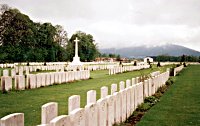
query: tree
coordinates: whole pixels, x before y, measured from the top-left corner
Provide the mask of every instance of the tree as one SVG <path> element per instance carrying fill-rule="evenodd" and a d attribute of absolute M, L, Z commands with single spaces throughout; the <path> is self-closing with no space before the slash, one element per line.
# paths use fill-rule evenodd
<path fill-rule="evenodd" d="M 118 54 L 116 58 L 118 58 L 115 60 L 120 61 L 121 61 L 121 58 L 119 54 Z"/>
<path fill-rule="evenodd" d="M 159 63 L 158 61 L 157 67 L 161 67 L 160 61 Z"/>
<path fill-rule="evenodd" d="M 61 25 L 56 25 L 55 28 L 56 28 L 56 32 L 55 41 L 62 47 L 66 48 L 67 42 L 68 42 L 67 33 Z"/>
<path fill-rule="evenodd" d="M 62 36 L 62 37 L 62 41 L 67 38 L 64 38 L 63 36 L 67 34 L 65 34 L 64 30 L 59 27 L 61 32 L 64 32 L 64 34 L 61 34 L 58 30 L 58 28 L 54 26 L 50 23 L 36 23 L 31 20 L 27 15 L 21 13 L 19 10 L 15 9 L 9 8 L 5 6 L 4 8 L 1 8 L 0 23 L 0 62 L 19 62 L 40 61 L 46 62 L 55 61 L 66 61 L 67 59 L 66 53 L 67 54 L 66 50 L 62 47 L 59 45 L 60 40 L 55 39 L 56 37 L 58 38 Z"/>
<path fill-rule="evenodd" d="M 67 49 L 66 47 L 68 54 L 68 59 L 72 60 L 72 59 L 75 54 L 75 46 L 74 41 L 76 38 L 76 37 L 80 40 L 78 46 L 79 50 L 78 54 L 79 52 L 80 60 L 83 61 L 91 61 L 95 60 L 96 57 L 99 56 L 99 52 L 97 48 L 97 44 L 95 43 L 93 42 L 95 42 L 92 35 L 84 33 L 84 32 L 79 31 L 72 35 L 72 36 L 69 41 L 67 45 Z"/>
<path fill-rule="evenodd" d="M 200 64 L 200 55 L 198 61 Z"/>
<path fill-rule="evenodd" d="M 15 9 L 11 9 L 4 11 L 4 12 L 1 16 L 0 24 L 1 30 L 1 46 L 0 48 L 4 50 L 4 51 L 0 53 L 7 53 L 7 57 L 5 57 L 1 60 L 10 61 L 18 61 L 20 62 L 26 60 L 27 57 L 25 53 L 28 51 L 30 46 L 33 39 L 33 34 L 32 29 L 33 23 L 29 18 L 29 17 L 25 15 L 20 13 L 19 10 Z"/>
<path fill-rule="evenodd" d="M 148 57 L 147 60 L 147 62 L 150 66 L 150 61 Z"/>
<path fill-rule="evenodd" d="M 185 62 L 186 60 L 186 55 L 183 54 L 181 57 L 181 62 Z"/>

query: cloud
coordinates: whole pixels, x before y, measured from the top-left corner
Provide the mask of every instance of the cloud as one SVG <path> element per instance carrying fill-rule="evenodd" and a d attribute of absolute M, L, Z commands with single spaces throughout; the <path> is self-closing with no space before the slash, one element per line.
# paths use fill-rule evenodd
<path fill-rule="evenodd" d="M 155 45 L 169 43 L 183 45 L 200 51 L 200 18 L 199 14 L 200 10 L 200 0 L 177 0 L 173 1 L 165 0 L 122 0 L 124 1 L 116 0 L 61 0 L 57 1 L 53 0 L 44 0 L 40 1 L 30 0 L 2 0 L 2 3 L 6 3 L 11 6 L 18 8 L 22 12 L 30 16 L 34 21 L 43 22 L 50 22 L 54 24 L 54 25 L 59 24 L 64 26 L 70 37 L 76 31 L 80 30 L 93 35 L 100 48 L 117 47 L 115 48 L 123 47 L 141 45 Z"/>
<path fill-rule="evenodd" d="M 90 26 L 88 31 L 91 31 L 96 34 L 101 35 L 99 40 L 101 45 L 107 47 L 107 46 L 118 47 L 140 45 L 155 45 L 169 43 L 187 43 L 193 38 L 198 37 L 199 32 L 200 34 L 200 29 L 195 28 L 191 28 L 185 25 L 154 25 L 156 24 L 148 25 L 144 25 L 128 24 L 124 24 L 120 22 L 115 22 L 111 21 L 113 22 L 98 22 Z"/>

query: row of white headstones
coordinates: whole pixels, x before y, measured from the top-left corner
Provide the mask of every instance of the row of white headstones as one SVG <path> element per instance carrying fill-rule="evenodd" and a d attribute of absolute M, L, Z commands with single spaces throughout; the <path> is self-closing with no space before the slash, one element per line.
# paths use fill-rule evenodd
<path fill-rule="evenodd" d="M 3 75 L 1 78 L 1 89 L 4 93 L 4 91 L 8 91 L 12 89 L 20 90 L 36 88 L 43 86 L 46 86 L 51 85 L 55 83 L 59 84 L 62 83 L 70 82 L 76 80 L 84 79 L 88 79 L 90 76 L 89 71 L 85 72 L 83 71 L 85 70 L 77 71 L 72 71 L 64 72 L 64 68 L 63 66 L 57 66 L 57 69 L 61 69 L 63 72 L 55 72 L 45 73 L 33 74 L 29 74 L 29 70 L 32 71 L 32 70 L 35 71 L 35 69 L 39 68 L 41 68 L 41 67 L 38 66 L 34 67 L 27 66 L 21 67 L 23 66 L 19 67 L 15 67 L 17 68 L 11 70 L 11 77 L 7 76 L 9 75 L 9 70 L 7 69 L 3 70 Z M 109 75 L 115 74 L 118 73 L 122 73 L 126 71 L 141 70 L 139 69 L 149 68 L 149 65 L 145 65 L 141 66 L 130 66 L 118 67 L 110 68 L 109 71 Z M 43 70 L 54 70 L 56 66 L 52 67 L 49 66 L 49 68 L 44 66 L 42 69 Z M 23 71 L 26 70 L 27 79 L 25 80 L 23 75 Z M 13 88 L 12 86 L 12 78 L 16 79 L 15 80 L 15 83 Z M 19 72 L 19 75 L 16 75 L 16 71 Z M 34 69 L 30 69 L 30 68 L 34 68 Z"/>
<path fill-rule="evenodd" d="M 181 71 L 184 67 L 182 64 L 181 66 L 174 68 L 174 75 L 175 77 L 177 73 Z"/>
<path fill-rule="evenodd" d="M 50 71 L 54 70 L 58 72 L 59 71 L 65 72 L 64 71 L 64 66 L 62 65 L 56 65 L 54 66 L 19 66 L 19 67 L 17 66 L 10 70 L 8 69 L 4 69 L 3 72 L 2 76 L 9 76 L 10 74 L 8 73 L 11 73 L 11 78 L 12 77 L 14 77 L 16 75 L 22 75 L 26 74 L 26 75 L 30 73 L 31 72 L 36 72 L 38 68 L 40 71 Z M 0 75 L 1 77 L 1 73 L 0 71 Z"/>
<path fill-rule="evenodd" d="M 123 66 L 123 67 L 121 66 L 117 66 L 110 69 L 109 70 L 109 75 L 118 74 L 116 73 L 121 73 L 129 71 L 133 71 L 138 70 L 145 69 L 150 67 L 150 65 L 142 65 L 140 66 Z"/>
<path fill-rule="evenodd" d="M 2 76 L 9 76 L 9 75 L 13 77 L 16 75 L 22 75 L 26 74 L 26 75 L 31 73 L 32 72 L 36 72 L 38 68 L 41 71 L 48 71 L 46 72 L 54 70 L 57 72 L 71 71 L 84 70 L 103 70 L 110 69 L 116 66 L 119 66 L 117 65 L 94 65 L 78 66 L 70 66 L 70 65 L 66 67 L 67 66 L 61 65 L 54 65 L 52 66 L 19 66 L 19 67 L 17 66 L 14 68 L 10 70 L 8 69 L 4 69 L 3 72 Z M 0 72 L 0 77 L 1 75 L 1 70 Z M 9 74 L 10 73 L 12 74 Z"/>
<path fill-rule="evenodd" d="M 58 116 L 58 103 L 52 102 L 46 104 L 42 106 L 41 119 L 41 126 L 111 126 L 118 123 L 123 122 L 132 114 L 137 107 L 139 105 L 144 102 L 144 98 L 153 95 L 157 91 L 159 87 L 163 86 L 169 77 L 169 70 L 161 74 L 155 73 L 153 74 L 157 75 L 142 82 L 139 77 L 126 80 L 126 83 L 122 81 L 119 84 L 119 92 L 118 89 L 117 84 L 111 84 L 111 93 L 112 94 L 108 95 L 108 87 L 101 87 L 101 98 L 98 100 L 96 100 L 96 90 L 91 90 L 87 92 L 87 105 L 83 108 L 80 107 L 80 95 L 74 95 L 68 98 L 68 115 L 62 115 Z M 15 113 L 1 118 L 1 126 L 11 125 L 24 126 L 24 113 Z"/>
<path fill-rule="evenodd" d="M 89 79 L 90 77 L 90 71 L 88 70 L 85 70 L 81 71 L 77 71 L 59 72 L 42 73 L 36 74 L 28 74 L 25 79 L 25 76 L 23 75 L 15 75 L 14 80 L 15 78 L 14 84 L 14 88 L 12 82 L 12 77 L 8 76 L 2 76 L 1 79 L 1 88 L 2 92 L 9 91 L 13 89 L 18 90 L 22 90 L 29 89 L 38 88 L 55 84 L 60 84 L 74 81 L 78 80 L 82 80 Z"/>

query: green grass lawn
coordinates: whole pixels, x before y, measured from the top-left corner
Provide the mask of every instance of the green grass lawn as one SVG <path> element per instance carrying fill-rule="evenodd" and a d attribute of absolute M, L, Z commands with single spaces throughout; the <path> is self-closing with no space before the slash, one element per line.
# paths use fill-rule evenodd
<path fill-rule="evenodd" d="M 103 86 L 108 86 L 110 91 L 110 85 L 113 83 L 117 83 L 117 84 L 121 81 L 125 81 L 126 79 L 130 79 L 133 77 L 140 76 L 158 70 L 165 71 L 168 66 L 160 68 L 158 68 L 145 69 L 145 70 L 129 72 L 121 74 L 118 74 L 110 76 L 108 74 L 108 70 L 94 71 L 91 72 L 91 77 L 92 79 L 81 81 L 76 81 L 76 82 L 52 86 L 29 90 L 21 91 L 12 91 L 6 94 L 1 94 L 0 92 L 0 118 L 9 114 L 17 112 L 21 112 L 25 114 L 25 125 L 28 126 L 33 126 L 39 124 L 40 124 L 41 114 L 41 106 L 46 103 L 51 102 L 58 102 L 59 110 L 59 115 L 68 113 L 68 98 L 73 95 L 80 95 L 81 97 L 81 107 L 84 107 L 86 104 L 86 95 L 87 91 L 92 90 L 92 89 L 97 91 L 97 99 L 99 99 L 100 95 L 100 88 Z"/>
<path fill-rule="evenodd" d="M 175 76 L 175 82 L 165 94 L 161 97 L 161 101 L 154 106 L 146 113 L 142 119 L 137 125 L 138 126 L 200 126 L 200 65 L 192 65 L 194 66 L 189 66 L 182 71 L 176 78 Z"/>

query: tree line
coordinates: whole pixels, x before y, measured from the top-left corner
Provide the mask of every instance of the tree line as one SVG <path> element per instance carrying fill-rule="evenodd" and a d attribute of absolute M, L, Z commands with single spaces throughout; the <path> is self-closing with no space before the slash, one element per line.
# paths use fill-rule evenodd
<path fill-rule="evenodd" d="M 74 55 L 74 41 L 77 36 L 79 40 L 79 54 L 81 61 L 93 61 L 100 54 L 98 50 L 97 45 L 92 35 L 79 31 L 73 34 L 71 38 L 68 38 L 67 33 L 62 26 L 58 25 L 54 26 L 50 23 L 46 23 L 34 22 L 26 15 L 22 13 L 16 8 L 11 8 L 7 5 L 0 5 L 0 63 L 11 62 L 46 62 L 67 61 L 71 61 Z"/>
<path fill-rule="evenodd" d="M 175 62 L 200 62 L 200 55 L 199 57 L 197 56 L 184 55 L 180 56 L 172 56 L 164 55 L 161 55 L 157 56 L 153 56 L 151 57 L 155 60 L 153 61 L 168 62 L 166 61 Z"/>

